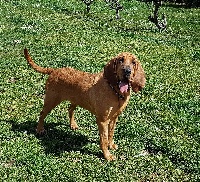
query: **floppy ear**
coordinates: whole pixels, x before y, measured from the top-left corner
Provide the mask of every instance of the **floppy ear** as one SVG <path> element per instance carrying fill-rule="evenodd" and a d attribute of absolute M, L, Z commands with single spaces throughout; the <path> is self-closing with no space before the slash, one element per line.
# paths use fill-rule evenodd
<path fill-rule="evenodd" d="M 117 67 L 117 57 L 116 57 L 112 59 L 111 59 L 104 68 L 104 78 L 108 80 L 109 83 L 113 86 L 117 85 L 117 80 L 118 82 L 117 77 L 117 73 L 116 75 Z"/>
<path fill-rule="evenodd" d="M 131 79 L 130 82 L 132 89 L 135 93 L 140 92 L 138 91 L 142 90 L 142 88 L 144 88 L 146 82 L 146 78 L 145 73 L 142 67 L 140 62 L 139 61 L 136 63 L 135 72 L 135 73 Z"/>
<path fill-rule="evenodd" d="M 137 61 L 134 67 L 135 74 L 136 73 L 138 69 L 138 65 L 141 64 Z"/>

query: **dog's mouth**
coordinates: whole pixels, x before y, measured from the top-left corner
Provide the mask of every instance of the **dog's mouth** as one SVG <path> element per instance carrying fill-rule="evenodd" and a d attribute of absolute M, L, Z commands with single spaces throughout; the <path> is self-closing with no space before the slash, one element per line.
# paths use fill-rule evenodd
<path fill-rule="evenodd" d="M 126 79 L 122 81 L 119 81 L 119 84 L 118 84 L 120 92 L 123 93 L 127 93 L 128 92 L 130 87 L 129 81 L 130 80 Z"/>
<path fill-rule="evenodd" d="M 118 83 L 119 89 L 122 94 L 125 93 L 127 93 L 129 91 L 130 87 L 130 83 L 129 79 L 130 81 L 131 69 L 129 67 L 124 69 L 123 70 L 123 76 L 122 80 L 118 81 Z"/>
<path fill-rule="evenodd" d="M 122 94 L 125 93 L 127 93 L 129 90 L 130 86 L 130 82 L 129 79 L 130 81 L 131 69 L 129 68 L 127 68 L 122 71 L 124 71 L 122 80 L 118 81 L 118 83 L 119 89 Z"/>

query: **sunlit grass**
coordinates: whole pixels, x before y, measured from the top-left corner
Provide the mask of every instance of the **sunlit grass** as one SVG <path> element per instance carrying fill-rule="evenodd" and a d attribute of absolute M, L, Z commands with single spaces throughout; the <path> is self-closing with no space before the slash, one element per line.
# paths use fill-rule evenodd
<path fill-rule="evenodd" d="M 21 1 L 0 1 L 0 8 L 1 21 L 0 28 L 0 97 L 1 119 L 0 124 L 0 175 L 2 180 L 7 181 L 88 181 L 199 181 L 200 172 L 200 142 L 200 112 L 199 92 L 200 84 L 200 51 L 199 47 L 200 17 L 199 9 L 186 9 L 165 5 L 160 11 L 166 13 L 168 20 L 167 30 L 160 32 L 147 19 L 150 11 L 145 4 L 138 1 L 127 1 L 121 2 L 125 8 L 121 13 L 121 20 L 115 20 L 115 12 L 105 5 L 105 1 L 97 1 L 92 5 L 90 14 L 85 14 L 85 8 L 83 2 L 74 0 L 66 1 L 60 0 L 42 1 L 25 0 Z M 84 71 L 93 72 L 101 71 L 108 60 L 122 51 L 132 52 L 138 56 L 145 70 L 147 77 L 147 83 L 145 89 L 140 94 L 133 94 L 127 109 L 121 115 L 116 129 L 115 140 L 119 146 L 118 150 L 112 152 L 117 156 L 117 160 L 109 163 L 104 160 L 99 147 L 99 138 L 95 118 L 88 111 L 78 108 L 76 114 L 76 119 L 80 127 L 78 131 L 74 132 L 69 129 L 69 122 L 67 112 L 68 102 L 61 103 L 46 119 L 47 136 L 40 138 L 35 134 L 35 127 L 43 104 L 45 76 L 35 72 L 28 66 L 23 56 L 23 50 L 26 46 L 29 50 L 35 62 L 42 66 L 57 67 L 70 66 Z"/>

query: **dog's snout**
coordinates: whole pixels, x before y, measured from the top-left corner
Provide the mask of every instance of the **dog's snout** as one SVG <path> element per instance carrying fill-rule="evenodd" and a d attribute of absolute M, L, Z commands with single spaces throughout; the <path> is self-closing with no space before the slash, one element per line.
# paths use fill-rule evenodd
<path fill-rule="evenodd" d="M 125 67 L 124 72 L 126 76 L 130 76 L 131 72 L 131 68 L 126 68 Z"/>
<path fill-rule="evenodd" d="M 128 67 L 125 71 L 126 74 L 131 74 L 131 69 L 129 68 Z"/>

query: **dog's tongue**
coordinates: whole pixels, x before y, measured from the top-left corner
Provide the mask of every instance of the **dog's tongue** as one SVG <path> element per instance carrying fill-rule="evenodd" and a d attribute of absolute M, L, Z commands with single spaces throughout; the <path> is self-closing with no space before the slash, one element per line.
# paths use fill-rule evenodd
<path fill-rule="evenodd" d="M 128 84 L 124 82 L 121 82 L 119 85 L 120 92 L 123 93 L 125 92 L 125 94 L 128 90 Z"/>

